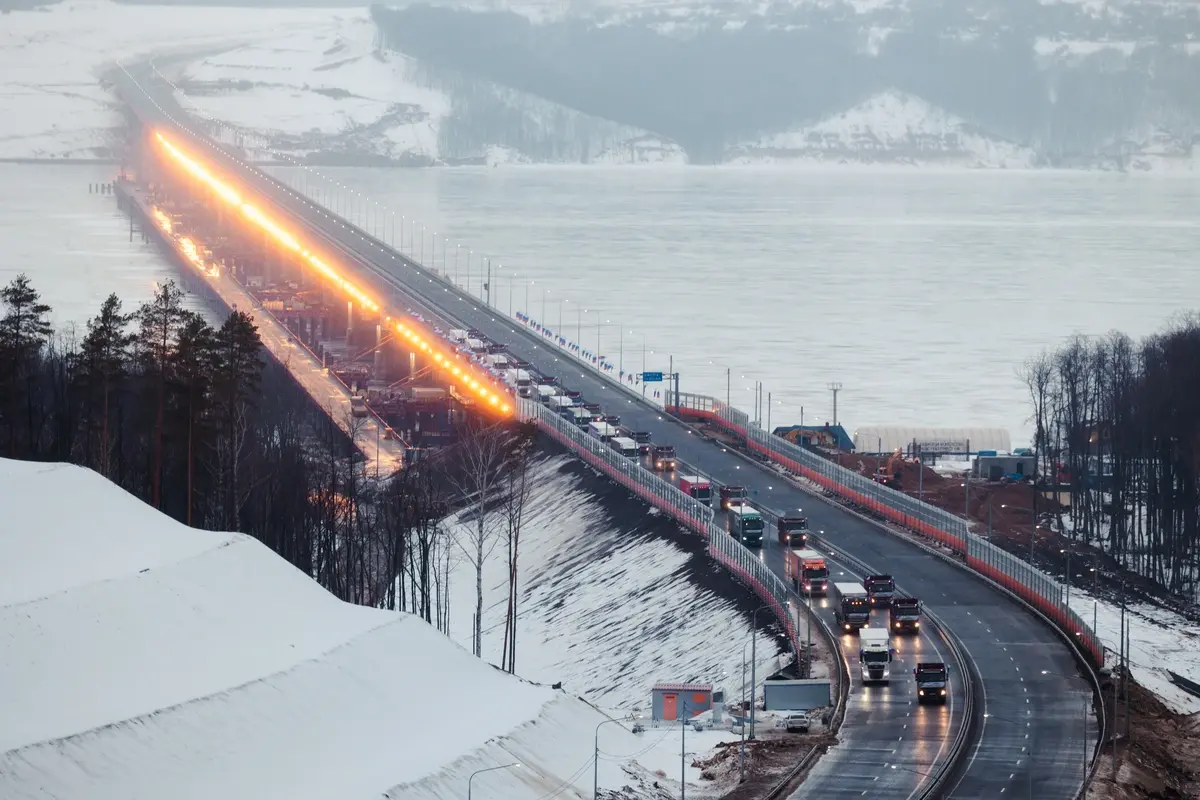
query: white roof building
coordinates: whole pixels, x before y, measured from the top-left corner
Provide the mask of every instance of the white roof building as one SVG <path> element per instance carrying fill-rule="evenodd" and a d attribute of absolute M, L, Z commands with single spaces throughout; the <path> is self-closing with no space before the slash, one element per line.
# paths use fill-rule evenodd
<path fill-rule="evenodd" d="M 931 455 L 976 452 L 982 450 L 994 450 L 998 452 L 1011 452 L 1011 438 L 1009 432 L 1002 428 L 945 428 L 890 426 L 866 426 L 855 431 L 853 438 L 856 452 L 866 454 L 892 453 L 899 448 L 908 454 L 916 443 L 925 454 Z"/>

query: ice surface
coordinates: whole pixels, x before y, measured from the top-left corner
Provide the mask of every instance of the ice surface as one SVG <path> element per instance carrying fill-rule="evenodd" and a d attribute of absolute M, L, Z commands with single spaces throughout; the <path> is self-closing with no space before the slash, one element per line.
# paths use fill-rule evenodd
<path fill-rule="evenodd" d="M 376 798 L 388 792 L 417 799 L 461 796 L 473 771 L 518 761 L 524 766 L 479 778 L 491 795 L 532 800 L 556 791 L 567 797 L 590 796 L 593 734 L 605 717 L 577 698 L 514 678 L 474 658 L 416 617 L 344 604 L 248 536 L 188 530 L 149 509 L 89 471 L 66 465 L 27 464 L 0 460 L 0 588 L 0 644 L 0 798 L 39 798 Z M 602 739 L 601 783 L 612 787 L 648 785 L 653 773 L 626 758 L 634 754 L 656 770 L 664 762 L 675 731 L 651 731 L 662 739 L 634 736 L 611 724 Z M 712 733 L 688 738 L 699 749 L 713 746 L 724 735 Z"/>

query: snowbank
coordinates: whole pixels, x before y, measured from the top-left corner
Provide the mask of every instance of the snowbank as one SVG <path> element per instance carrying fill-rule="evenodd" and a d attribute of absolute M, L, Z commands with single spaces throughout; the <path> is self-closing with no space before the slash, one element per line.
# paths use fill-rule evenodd
<path fill-rule="evenodd" d="M 15 11 L 5 14 L 0 29 L 0 75 L 5 76 L 0 92 L 5 112 L 0 128 L 0 158 L 93 158 L 107 155 L 116 142 L 113 132 L 122 122 L 115 102 L 98 80 L 99 73 L 116 59 L 129 60 L 154 54 L 220 49 L 264 37 L 287 37 L 305 28 L 325 23 L 332 12 L 323 9 L 209 8 L 182 6 L 130 6 L 95 0 L 88 2 L 67 2 L 32 11 Z"/>
<path fill-rule="evenodd" d="M 1200 626 L 1171 611 L 1145 604 L 1126 606 L 1126 623 L 1129 628 L 1129 657 L 1131 672 L 1135 680 L 1157 696 L 1172 711 L 1182 714 L 1200 713 L 1200 700 L 1174 685 L 1167 673 L 1171 671 L 1195 682 L 1200 682 Z M 1118 660 L 1115 654 L 1119 649 L 1121 618 L 1120 606 L 1073 588 L 1070 600 L 1071 608 L 1089 625 L 1095 619 L 1097 635 L 1112 653 L 1105 660 L 1112 667 Z"/>
<path fill-rule="evenodd" d="M 563 455 L 538 464 L 521 534 L 518 560 L 521 575 L 518 623 L 517 674 L 540 683 L 563 683 L 564 688 L 618 715 L 649 713 L 651 687 L 658 682 L 707 682 L 726 689 L 731 698 L 742 696 L 741 657 L 751 631 L 747 615 L 731 600 L 745 591 L 723 571 L 714 568 L 693 536 L 691 553 L 683 549 L 688 540 L 673 521 L 650 513 L 651 509 Z M 483 658 L 499 664 L 507 606 L 507 567 L 503 531 L 497 531 L 495 552 L 484 562 Z M 475 568 L 463 557 L 451 575 L 451 636 L 469 649 L 475 604 Z M 758 635 L 759 676 L 772 671 L 781 652 L 774 640 Z M 466 513 L 451 520 L 450 533 L 469 550 L 471 520 Z"/>
<path fill-rule="evenodd" d="M 0 666 L 0 796 L 7 799 L 56 797 L 89 798 L 375 798 L 389 792 L 414 799 L 462 796 L 472 771 L 519 761 L 523 766 L 478 777 L 493 797 L 590 796 L 593 731 L 605 716 L 576 698 L 513 678 L 478 661 L 415 617 L 343 604 L 248 536 L 190 530 L 156 513 L 87 470 L 65 465 L 29 464 L 0 460 L 0 506 L 6 510 L 0 545 L 0 639 L 8 656 Z M 635 736 L 611 724 L 601 742 L 606 753 L 646 753 L 656 767 L 670 732 Z M 601 783 L 613 787 L 649 785 L 653 773 L 618 757 L 601 763 Z"/>

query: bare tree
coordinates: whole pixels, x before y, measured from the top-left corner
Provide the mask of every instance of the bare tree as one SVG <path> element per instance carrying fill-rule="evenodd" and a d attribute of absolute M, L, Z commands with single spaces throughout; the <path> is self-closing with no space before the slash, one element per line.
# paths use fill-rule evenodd
<path fill-rule="evenodd" d="M 508 441 L 508 433 L 501 426 L 486 426 L 480 422 L 473 422 L 468 425 L 455 449 L 452 468 L 448 475 L 457 492 L 462 503 L 471 507 L 471 519 L 462 536 L 455 537 L 459 548 L 475 570 L 476 586 L 476 604 L 472 633 L 473 653 L 478 657 L 482 656 L 483 571 L 485 562 L 495 547 L 494 529 L 491 524 L 497 494 L 502 488 Z"/>
<path fill-rule="evenodd" d="M 533 448 L 535 441 L 533 430 L 522 429 L 513 442 L 508 455 L 505 472 L 505 492 L 502 504 L 507 552 L 508 593 L 501 667 L 511 673 L 515 673 L 516 640 L 518 609 L 518 563 L 520 535 L 531 486 L 530 475 Z"/>

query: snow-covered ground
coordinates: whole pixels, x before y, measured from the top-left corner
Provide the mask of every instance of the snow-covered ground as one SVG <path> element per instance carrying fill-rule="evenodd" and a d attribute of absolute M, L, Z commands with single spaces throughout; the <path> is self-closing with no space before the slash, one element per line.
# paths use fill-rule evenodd
<path fill-rule="evenodd" d="M 1036 165 L 1036 156 L 1031 149 L 990 136 L 964 120 L 911 95 L 890 91 L 877 95 L 850 109 L 806 127 L 772 134 L 730 148 L 726 156 L 734 163 L 825 163 L 834 162 L 906 164 L 916 166 L 929 165 L 974 168 L 1029 168 Z"/>
<path fill-rule="evenodd" d="M 1171 671 L 1200 684 L 1200 626 L 1171 611 L 1145 604 L 1135 604 L 1126 606 L 1125 620 L 1129 630 L 1129 658 L 1131 673 L 1138 682 L 1161 699 L 1168 708 L 1179 714 L 1200 714 L 1200 699 L 1189 694 L 1172 683 L 1167 672 Z M 1121 606 L 1072 588 L 1070 606 L 1089 625 L 1095 624 L 1098 635 L 1111 652 L 1105 660 L 1112 667 L 1118 660 L 1121 624 Z"/>
<path fill-rule="evenodd" d="M 643 130 L 594 117 L 537 97 L 483 81 L 438 79 L 408 56 L 378 47 L 376 27 L 366 10 L 331 12 L 324 25 L 270 40 L 251 43 L 163 69 L 163 74 L 176 85 L 181 102 L 240 131 L 262 137 L 273 150 L 291 155 L 367 163 L 383 159 L 396 164 L 483 163 L 490 165 L 542 162 L 621 164 L 686 163 L 686 156 L 678 145 Z"/>
<path fill-rule="evenodd" d="M 113 142 L 113 129 L 122 123 L 113 99 L 99 82 L 99 73 L 116 59 L 130 60 L 155 54 L 203 52 L 261 38 L 288 38 L 307 28 L 324 25 L 336 12 L 320 9 L 255 9 L 141 6 L 121 5 L 101 0 L 66 2 L 33 11 L 15 11 L 0 17 L 0 100 L 5 113 L 0 126 L 0 158 L 93 158 L 106 155 Z"/>
<path fill-rule="evenodd" d="M 669 541 L 663 536 L 688 537 L 675 524 L 569 458 L 560 455 L 538 463 L 519 545 L 520 585 L 517 674 L 540 683 L 562 682 L 565 689 L 617 715 L 649 713 L 651 688 L 655 683 L 701 681 L 727 690 L 729 697 L 740 697 L 743 646 L 749 642 L 750 627 L 746 614 L 713 589 L 727 583 L 738 594 L 744 591 L 727 573 L 714 567 L 695 540 L 689 553 L 682 548 L 686 538 Z M 498 530 L 493 554 L 484 562 L 484 658 L 499 663 L 507 604 L 506 549 Z M 451 636 L 469 649 L 475 602 L 475 568 L 464 556 L 451 575 Z M 775 642 L 760 634 L 757 645 L 760 677 L 774 670 L 780 652 Z M 473 519 L 469 511 L 451 520 L 450 533 L 470 552 Z M 503 521 L 496 515 L 495 526 L 503 529 Z"/>
<path fill-rule="evenodd" d="M 519 763 L 475 778 L 476 789 L 504 798 L 590 797 L 594 730 L 607 717 L 569 694 L 506 675 L 475 658 L 415 617 L 341 603 L 249 536 L 187 529 L 88 471 L 74 466 L 0 461 L 0 508 L 5 509 L 0 548 L 0 687 L 0 798 L 25 798 L 342 798 L 371 797 L 440 798 L 464 796 L 472 772 Z M 630 788 L 629 797 L 659 796 L 650 783 L 678 792 L 679 742 L 675 728 L 635 735 L 608 724 L 601 737 L 600 784 Z M 703 753 L 729 734 L 689 732 L 689 751 Z"/>

